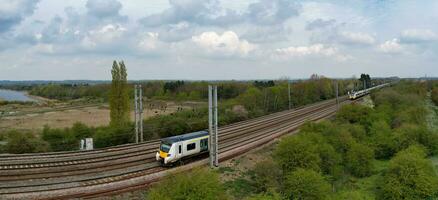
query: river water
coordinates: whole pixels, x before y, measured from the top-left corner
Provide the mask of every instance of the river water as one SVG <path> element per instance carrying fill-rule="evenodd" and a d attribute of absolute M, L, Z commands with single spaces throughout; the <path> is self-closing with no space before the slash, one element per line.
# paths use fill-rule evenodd
<path fill-rule="evenodd" d="M 13 101 L 36 101 L 36 100 L 31 98 L 27 96 L 25 92 L 17 91 L 10 90 L 0 89 L 0 100 Z"/>

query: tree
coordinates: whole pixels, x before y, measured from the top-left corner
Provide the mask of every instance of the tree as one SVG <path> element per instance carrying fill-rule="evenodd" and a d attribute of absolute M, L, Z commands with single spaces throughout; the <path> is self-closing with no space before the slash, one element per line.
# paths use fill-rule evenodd
<path fill-rule="evenodd" d="M 118 63 L 114 60 L 111 74 L 112 72 L 112 81 L 109 101 L 110 109 L 110 125 L 114 127 L 118 127 L 125 126 L 129 121 L 129 99 L 128 92 L 127 77 L 127 73 L 125 65 L 123 61 Z"/>
<path fill-rule="evenodd" d="M 359 83 L 363 85 L 360 87 L 365 89 L 371 87 L 371 79 L 369 75 L 370 74 L 361 74 L 361 76 L 359 80 L 361 82 Z"/>
<path fill-rule="evenodd" d="M 355 142 L 347 152 L 345 158 L 345 165 L 352 175 L 359 177 L 364 177 L 370 175 L 372 171 L 373 167 L 374 153 L 372 149 L 362 144 L 356 143 Z"/>
<path fill-rule="evenodd" d="M 300 135 L 296 136 L 292 136 L 286 137 L 280 141 L 273 153 L 274 159 L 281 167 L 285 173 L 295 170 L 297 168 L 301 168 L 312 169 L 316 171 L 320 171 L 319 167 L 321 162 L 316 145 L 314 144 L 306 138 Z"/>
<path fill-rule="evenodd" d="M 323 176 L 312 170 L 299 168 L 290 174 L 286 176 L 285 184 L 284 193 L 287 199 L 300 200 L 316 200 L 325 199 L 327 195 L 330 191 L 330 185 L 324 180 Z"/>
<path fill-rule="evenodd" d="M 389 125 L 384 121 L 376 121 L 378 122 L 373 122 L 370 128 L 369 134 L 370 136 L 370 140 L 369 144 L 374 148 L 377 160 L 378 159 L 387 159 L 393 156 L 396 151 L 396 147 L 393 135 L 392 136 L 392 131 Z"/>
<path fill-rule="evenodd" d="M 381 188 L 380 195 L 380 199 L 389 199 L 393 200 L 406 199 L 432 199 L 432 197 L 437 197 L 438 193 L 438 178 L 430 161 L 425 158 L 425 150 L 418 146 L 412 146 L 398 153 L 391 161 L 388 169 L 384 175 L 380 187 Z"/>
<path fill-rule="evenodd" d="M 172 174 L 169 178 L 152 187 L 148 195 L 148 199 L 155 200 L 180 200 L 184 199 L 197 200 L 215 200 L 226 199 L 225 193 L 223 188 L 220 183 L 218 174 L 207 169 L 197 169 L 189 173 Z"/>

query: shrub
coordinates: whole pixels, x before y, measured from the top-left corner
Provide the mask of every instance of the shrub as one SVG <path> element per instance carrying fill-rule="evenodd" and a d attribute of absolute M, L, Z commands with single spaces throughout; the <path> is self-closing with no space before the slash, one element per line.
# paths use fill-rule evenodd
<path fill-rule="evenodd" d="M 93 130 L 84 124 L 80 122 L 75 122 L 77 123 L 74 123 L 71 129 L 71 130 L 73 134 L 76 139 L 83 139 L 88 137 L 92 137 L 93 132 L 91 131 Z"/>
<path fill-rule="evenodd" d="M 312 170 L 298 168 L 297 170 L 286 176 L 285 184 L 284 193 L 287 199 L 314 200 L 325 199 L 327 195 L 330 191 L 330 186 L 324 179 L 320 174 Z"/>
<path fill-rule="evenodd" d="M 334 200 L 372 200 L 375 199 L 366 193 L 360 191 L 354 190 L 350 191 L 343 191 L 336 195 L 333 199 Z"/>
<path fill-rule="evenodd" d="M 351 147 L 347 152 L 345 156 L 345 165 L 352 175 L 359 177 L 364 177 L 370 175 L 372 171 L 373 167 L 374 153 L 372 149 L 362 144 L 356 143 L 351 146 Z"/>
<path fill-rule="evenodd" d="M 42 134 L 42 139 L 47 142 L 48 142 L 52 151 L 63 151 L 74 150 L 78 149 L 79 145 L 79 141 L 75 138 L 73 133 L 68 129 L 53 129 L 46 125 L 43 129 Z"/>
<path fill-rule="evenodd" d="M 380 186 L 381 190 L 379 194 L 381 199 L 392 199 L 396 200 L 401 199 L 430 199 L 438 194 L 438 178 L 429 160 L 425 159 L 425 152 L 418 147 L 412 146 L 398 153 L 390 162 L 389 168 L 385 173 Z"/>
<path fill-rule="evenodd" d="M 438 87 L 437 87 L 433 88 L 433 89 L 431 93 L 432 101 L 436 104 L 434 105 L 438 106 Z"/>
<path fill-rule="evenodd" d="M 276 163 L 269 159 L 270 160 L 265 160 L 257 163 L 254 168 L 253 170 L 254 174 L 253 178 L 254 182 L 254 184 L 259 192 L 266 192 L 270 190 L 274 190 L 279 188 L 280 186 L 280 181 L 282 176 L 282 172 L 280 168 Z"/>
<path fill-rule="evenodd" d="M 348 104 L 341 107 L 341 108 L 336 115 L 336 119 L 341 122 L 358 123 L 365 126 L 367 128 L 370 124 L 370 115 L 373 111 L 372 109 L 366 106 L 355 104 Z"/>
<path fill-rule="evenodd" d="M 248 200 L 282 200 L 281 195 L 279 193 L 273 192 L 266 192 L 268 193 L 264 193 L 256 195 L 252 197 L 245 199 Z"/>
<path fill-rule="evenodd" d="M 95 135 L 93 140 L 96 148 L 99 148 L 112 146 L 124 144 L 128 143 L 133 142 L 134 138 L 134 131 L 133 131 L 131 126 L 126 126 L 124 127 L 107 127 L 98 129 Z"/>
<path fill-rule="evenodd" d="M 316 171 L 320 171 L 319 166 L 321 162 L 317 149 L 316 145 L 309 141 L 304 137 L 300 135 L 296 136 L 292 136 L 286 137 L 279 142 L 274 151 L 273 154 L 275 160 L 281 167 L 285 173 L 287 173 L 297 168 L 301 168 L 312 169 Z"/>
<path fill-rule="evenodd" d="M 176 174 L 172 175 L 168 178 L 156 185 L 151 188 L 147 199 L 156 200 L 179 200 L 183 199 L 200 200 L 213 200 L 226 199 L 225 193 L 220 183 L 218 174 L 206 169 L 196 169 L 189 173 L 184 173 Z"/>
<path fill-rule="evenodd" d="M 29 153 L 44 152 L 48 151 L 48 144 L 43 141 L 42 141 L 31 134 L 29 133 L 24 133 L 13 130 L 7 133 L 7 143 L 4 148 L 6 152 L 11 153 L 19 154 L 24 153 Z"/>

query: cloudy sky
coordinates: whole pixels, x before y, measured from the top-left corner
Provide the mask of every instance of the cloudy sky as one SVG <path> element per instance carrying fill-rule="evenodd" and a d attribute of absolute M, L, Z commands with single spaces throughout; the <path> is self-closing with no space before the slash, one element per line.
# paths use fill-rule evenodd
<path fill-rule="evenodd" d="M 398 76 L 403 77 L 438 76 L 438 0 L 338 0 L 334 1 L 322 0 L 62 0 L 0 0 L 0 80 L 23 80 L 110 79 L 110 70 L 113 60 L 123 60 L 127 66 L 129 79 L 263 79 L 284 77 L 297 78 L 306 78 L 315 73 L 331 77 L 349 77 L 367 72 L 372 76 Z"/>

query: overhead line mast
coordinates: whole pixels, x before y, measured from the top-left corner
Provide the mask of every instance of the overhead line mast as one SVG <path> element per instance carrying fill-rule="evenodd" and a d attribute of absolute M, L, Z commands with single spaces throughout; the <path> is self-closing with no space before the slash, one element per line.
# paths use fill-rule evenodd
<path fill-rule="evenodd" d="M 217 107 L 218 109 L 217 102 L 217 86 L 215 85 L 209 85 L 208 87 L 209 103 L 209 137 L 210 159 L 210 167 L 212 168 L 217 167 L 219 166 L 218 157 L 218 112 Z"/>
<path fill-rule="evenodd" d="M 143 142 L 143 111 L 142 92 L 142 86 L 140 85 L 134 85 L 134 93 L 135 97 L 134 98 L 135 110 L 134 115 L 135 113 L 135 142 L 137 143 L 140 142 L 138 141 Z"/>

